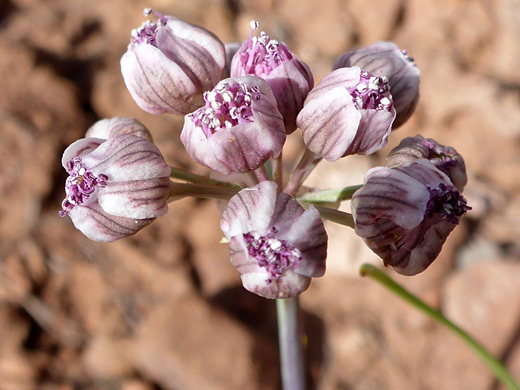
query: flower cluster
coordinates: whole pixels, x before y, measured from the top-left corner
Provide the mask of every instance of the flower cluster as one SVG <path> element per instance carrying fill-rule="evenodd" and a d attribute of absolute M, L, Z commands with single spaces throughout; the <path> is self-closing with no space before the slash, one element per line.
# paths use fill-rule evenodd
<path fill-rule="evenodd" d="M 420 136 L 405 139 L 388 155 L 387 166 L 374 168 L 367 173 L 363 186 L 351 195 L 352 215 L 314 205 L 298 191 L 310 172 L 322 158 L 332 162 L 354 154 L 370 155 L 384 148 L 392 131 L 406 122 L 415 109 L 419 96 L 419 71 L 412 58 L 393 43 L 381 42 L 341 55 L 326 76 L 314 86 L 314 78 L 309 67 L 290 50 L 287 44 L 261 32 L 256 36 L 260 24 L 252 22 L 249 37 L 242 43 L 224 44 L 212 33 L 202 28 L 147 9 L 144 15 L 157 17 L 132 32 L 131 42 L 121 60 L 121 71 L 129 91 L 138 106 L 149 113 L 185 115 L 180 139 L 190 157 L 196 162 L 228 178 L 222 182 L 167 166 L 147 129 L 134 119 L 121 118 L 99 121 L 88 131 L 86 137 L 69 146 L 63 155 L 63 165 L 69 175 L 65 183 L 66 197 L 59 215 L 70 216 L 75 226 L 93 240 L 113 241 L 133 234 L 167 211 L 167 203 L 184 196 L 206 196 L 227 200 L 219 226 L 229 244 L 231 264 L 236 267 L 247 290 L 267 298 L 290 298 L 307 290 L 312 278 L 324 275 L 328 240 L 322 219 L 334 214 L 333 221 L 354 226 L 356 232 L 384 262 L 403 274 L 412 275 L 425 270 L 438 255 L 446 238 L 469 208 L 461 193 L 467 181 L 464 160 L 454 149 Z M 306 148 L 301 160 L 285 181 L 282 151 L 287 135 L 293 133 L 299 127 Z M 313 193 L 316 202 L 326 202 L 319 191 Z M 234 175 L 248 173 L 247 179 Z"/>

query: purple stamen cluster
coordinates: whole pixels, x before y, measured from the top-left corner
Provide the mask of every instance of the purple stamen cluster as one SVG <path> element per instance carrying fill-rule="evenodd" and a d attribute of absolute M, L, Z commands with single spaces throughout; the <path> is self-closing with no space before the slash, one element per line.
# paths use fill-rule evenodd
<path fill-rule="evenodd" d="M 279 279 L 286 269 L 294 269 L 299 263 L 301 259 L 301 254 L 299 250 L 291 245 L 287 241 L 274 238 L 277 231 L 276 227 L 272 227 L 266 235 L 260 235 L 256 233 L 247 233 L 242 235 L 246 243 L 249 255 L 255 258 L 260 266 L 266 268 L 270 276 L 266 281 L 269 284 Z"/>
<path fill-rule="evenodd" d="M 164 25 L 168 22 L 165 17 L 159 13 L 153 12 L 151 8 L 146 8 L 144 11 L 144 15 L 147 16 L 153 14 L 159 17 L 158 22 L 152 22 L 149 20 L 143 23 L 138 29 L 134 29 L 131 33 L 132 37 L 131 39 L 132 43 L 139 44 L 143 43 L 151 45 L 157 47 L 156 35 L 157 35 L 159 24 Z"/>
<path fill-rule="evenodd" d="M 152 22 L 148 20 L 141 25 L 138 29 L 134 29 L 131 34 L 132 36 L 131 41 L 136 44 L 140 44 L 145 43 L 157 47 L 156 37 L 158 28 L 157 22 Z"/>
<path fill-rule="evenodd" d="M 259 76 L 267 76 L 284 61 L 290 60 L 292 56 L 288 49 L 284 44 L 270 38 L 265 32 L 261 32 L 260 37 L 253 37 L 253 31 L 258 29 L 258 22 L 252 22 L 251 25 L 252 29 L 248 41 L 248 48 L 246 52 L 242 54 L 241 62 L 247 75 L 248 74 L 253 74 Z"/>
<path fill-rule="evenodd" d="M 240 82 L 235 82 L 221 81 L 213 90 L 204 93 L 205 106 L 188 115 L 194 124 L 202 129 L 207 138 L 208 138 L 222 128 L 230 128 L 242 123 L 254 122 L 252 118 L 253 114 L 251 106 L 253 99 L 258 101 L 261 97 L 259 88 L 254 84 L 249 87 L 245 84 Z"/>
<path fill-rule="evenodd" d="M 87 201 L 94 192 L 97 186 L 102 188 L 106 186 L 107 176 L 103 174 L 96 176 L 82 164 L 80 156 L 75 158 L 67 162 L 66 167 L 69 176 L 66 181 L 65 187 L 66 197 L 62 203 L 63 210 L 59 211 L 60 217 L 65 217 L 76 205 L 80 205 Z"/>
<path fill-rule="evenodd" d="M 358 110 L 365 109 L 372 109 L 390 111 L 393 102 L 389 98 L 389 93 L 390 89 L 388 81 L 385 76 L 376 76 L 363 70 L 360 74 L 360 79 L 355 87 L 347 88 L 352 97 L 355 105 Z"/>
<path fill-rule="evenodd" d="M 426 206 L 427 210 L 425 215 L 430 218 L 435 214 L 439 214 L 444 219 L 454 224 L 458 225 L 458 218 L 464 215 L 471 207 L 467 206 L 467 201 L 457 189 L 453 186 L 448 186 L 442 183 L 437 188 L 433 188 L 427 186 L 430 196 Z"/>

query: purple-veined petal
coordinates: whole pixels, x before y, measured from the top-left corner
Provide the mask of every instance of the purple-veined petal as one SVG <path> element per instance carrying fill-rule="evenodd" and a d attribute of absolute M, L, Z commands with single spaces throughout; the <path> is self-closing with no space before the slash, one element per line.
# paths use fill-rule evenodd
<path fill-rule="evenodd" d="M 300 275 L 294 272 L 289 271 L 280 279 L 269 284 L 265 284 L 265 278 L 268 277 L 266 272 L 251 273 L 241 274 L 243 286 L 249 291 L 265 298 L 272 299 L 284 299 L 296 296 L 307 290 L 311 282 L 311 278 Z"/>
<path fill-rule="evenodd" d="M 356 154 L 369 155 L 378 151 L 385 147 L 392 129 L 392 123 L 395 117 L 395 111 L 371 110 L 364 110 L 359 125 L 355 138 L 350 146 L 345 153 L 347 155 Z"/>
<path fill-rule="evenodd" d="M 400 171 L 406 170 L 406 174 L 415 179 L 424 185 L 428 185 L 433 188 L 438 186 L 441 183 L 451 183 L 449 177 L 444 173 L 435 167 L 429 160 L 423 159 L 419 159 L 405 166 L 397 167 L 394 169 Z M 414 169 L 407 169 L 405 168 L 413 165 Z"/>
<path fill-rule="evenodd" d="M 136 233 L 141 229 L 153 222 L 153 219 L 133 219 L 115 216 L 107 213 L 101 208 L 97 202 L 95 202 L 87 206 L 78 206 L 71 210 L 69 214 L 76 228 L 91 240 L 105 242 L 112 242 L 127 237 Z"/>
<path fill-rule="evenodd" d="M 302 66 L 298 66 L 291 62 L 283 62 L 281 65 L 274 69 L 266 80 L 271 88 L 276 99 L 278 108 L 284 120 L 286 133 L 290 134 L 295 131 L 297 127 L 296 122 L 296 117 L 303 107 L 304 101 L 313 85 L 312 73 L 302 72 L 300 68 L 306 69 Z M 310 75 L 310 80 L 307 76 Z"/>
<path fill-rule="evenodd" d="M 147 140 L 153 142 L 152 136 L 148 129 L 141 123 L 133 118 L 116 117 L 108 119 L 103 119 L 98 121 L 86 131 L 86 137 L 92 137 L 106 139 L 120 135 L 127 134 L 138 136 Z"/>
<path fill-rule="evenodd" d="M 203 131 L 200 127 L 196 126 L 189 116 L 185 116 L 183 129 L 180 137 L 181 141 L 189 155 L 193 160 L 222 174 L 229 175 L 231 172 L 227 166 L 215 156 L 212 147 Z"/>
<path fill-rule="evenodd" d="M 319 277 L 324 275 L 326 268 L 325 260 L 327 256 L 327 235 L 320 215 L 318 211 L 315 207 L 311 206 L 298 216 L 288 231 L 284 232 L 281 230 L 280 238 L 288 241 L 289 243 L 298 248 L 301 253 L 302 258 L 294 270 L 298 274 L 309 277 Z"/>
<path fill-rule="evenodd" d="M 308 100 L 317 98 L 323 94 L 334 88 L 343 88 L 348 89 L 356 86 L 360 80 L 360 76 L 361 68 L 354 66 L 349 68 L 343 68 L 335 70 L 324 77 L 309 93 L 307 97 Z"/>
<path fill-rule="evenodd" d="M 444 221 L 437 224 L 432 225 L 421 237 L 420 243 L 410 251 L 409 257 L 403 262 L 394 266 L 395 271 L 403 275 L 410 276 L 415 275 L 423 271 L 430 266 L 432 262 L 436 259 L 442 249 L 442 247 L 449 234 L 455 227 L 457 225 Z"/>
<path fill-rule="evenodd" d="M 178 19 L 169 17 L 166 26 L 158 30 L 157 37 L 157 47 L 171 60 L 181 66 L 186 73 L 192 80 L 194 84 L 199 86 L 199 91 L 202 92 L 209 90 L 220 81 L 225 65 L 225 49 L 223 44 L 214 34 L 203 28 L 185 22 Z"/>
<path fill-rule="evenodd" d="M 121 57 L 121 69 L 126 86 L 139 107 L 150 114 L 162 114 L 166 112 L 179 115 L 186 115 L 204 104 L 201 92 L 179 65 L 172 61 L 156 47 L 142 44 L 131 48 Z"/>
<path fill-rule="evenodd" d="M 409 229 L 416 227 L 423 220 L 427 202 L 430 196 L 428 191 L 423 184 L 403 173 L 389 168 L 377 167 L 368 171 L 365 177 L 365 186 L 355 193 L 351 202 L 352 213 L 356 222 L 356 233 L 362 237 L 371 237 L 379 231 L 379 227 L 372 220 L 373 210 L 377 210 L 386 219 L 392 220 L 399 226 Z"/>
<path fill-rule="evenodd" d="M 275 207 L 277 192 L 277 186 L 274 182 L 268 181 L 264 181 L 254 187 L 247 188 L 241 191 L 230 200 L 226 209 L 223 214 L 220 225 L 221 229 L 229 241 L 234 236 L 243 234 L 252 231 L 257 231 L 261 232 L 267 230 L 271 221 Z"/>
<path fill-rule="evenodd" d="M 119 182 L 108 181 L 105 187 L 98 192 L 98 201 L 100 205 L 107 213 L 128 218 L 143 219 L 155 218 L 166 214 L 168 209 L 167 200 L 169 192 L 169 178 L 167 177 L 147 179 L 125 182 L 117 181 Z"/>
<path fill-rule="evenodd" d="M 320 98 L 312 99 L 307 98 L 306 103 L 297 118 L 297 124 L 301 128 L 304 141 L 309 150 L 331 162 L 337 160 L 343 156 L 355 138 L 361 119 L 361 113 L 356 108 L 353 103 L 352 98 L 345 88 L 334 88 L 318 96 Z"/>
<path fill-rule="evenodd" d="M 82 157 L 90 153 L 99 147 L 106 140 L 98 138 L 84 138 L 76 141 L 67 147 L 63 154 L 62 159 L 62 165 L 67 171 L 67 163 L 76 157 Z"/>
<path fill-rule="evenodd" d="M 285 141 L 285 131 L 280 126 L 275 133 L 276 128 L 266 126 L 262 123 L 255 122 L 241 124 L 229 129 L 223 129 L 212 136 L 208 141 L 210 147 L 216 159 L 224 165 L 229 172 L 234 172 L 243 173 L 251 171 L 262 165 L 270 158 L 279 156 Z"/>
<path fill-rule="evenodd" d="M 171 169 L 165 162 L 158 148 L 153 144 L 143 138 L 130 135 L 123 135 L 115 138 L 111 138 L 107 140 L 95 150 L 82 158 L 85 165 L 96 175 L 103 174 L 107 176 L 109 181 L 125 181 L 140 180 L 161 177 L 169 177 Z"/>

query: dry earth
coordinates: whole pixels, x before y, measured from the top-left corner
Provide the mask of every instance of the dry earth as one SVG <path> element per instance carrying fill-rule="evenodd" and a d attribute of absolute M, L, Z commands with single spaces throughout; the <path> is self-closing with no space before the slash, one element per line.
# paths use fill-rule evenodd
<path fill-rule="evenodd" d="M 279 0 L 145 1 L 1 0 L 0 7 L 0 390 L 155 390 L 280 389 L 274 304 L 242 290 L 237 272 L 230 266 L 218 227 L 219 213 L 212 201 L 184 200 L 170 205 L 170 212 L 134 237 L 113 244 L 94 244 L 75 230 L 69 219 L 58 216 L 66 175 L 59 162 L 64 149 L 99 118 L 118 116 L 135 116 L 151 129 L 169 164 L 207 173 L 190 162 L 178 140 L 183 118 L 147 115 L 138 109 L 126 91 L 119 70 L 119 60 L 128 43 L 130 30 L 142 24 L 142 10 L 149 6 L 212 30 L 225 42 L 245 40 L 251 19 L 259 20 L 263 29 L 285 42 L 311 66 L 317 81 L 326 74 L 335 58 L 346 50 L 382 40 L 392 40 L 408 50 L 422 71 L 421 100 L 412 120 L 392 135 L 389 146 L 372 158 L 353 157 L 334 164 L 322 164 L 308 182 L 321 189 L 359 183 L 367 169 L 382 162 L 387 152 L 403 137 L 419 133 L 455 147 L 466 159 L 469 178 L 466 194 L 472 210 L 448 241 L 439 259 L 425 273 L 413 278 L 394 277 L 464 327 L 506 364 L 520 381 L 520 131 L 520 0 Z M 322 390 L 434 390 L 502 390 L 485 366 L 458 339 L 369 280 L 358 277 L 360 262 L 380 262 L 349 229 L 327 224 L 330 238 L 328 272 L 301 297 L 308 340 L 307 359 L 310 388 Z M 289 157 L 298 156 L 298 133 L 290 141 Z"/>

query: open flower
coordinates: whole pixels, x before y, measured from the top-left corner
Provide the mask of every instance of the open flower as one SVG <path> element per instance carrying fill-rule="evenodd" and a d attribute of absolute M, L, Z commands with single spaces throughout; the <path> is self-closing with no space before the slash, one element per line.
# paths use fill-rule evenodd
<path fill-rule="evenodd" d="M 312 205 L 307 211 L 295 200 L 285 193 L 277 194 L 277 185 L 270 181 L 264 181 L 254 187 L 244 189 L 230 200 L 221 220 L 221 229 L 230 243 L 230 260 L 240 273 L 244 287 L 248 290 L 265 298 L 288 298 L 298 295 L 309 287 L 312 278 L 324 275 L 327 250 L 327 235 L 318 211 Z"/>
<path fill-rule="evenodd" d="M 165 162 L 158 148 L 145 137 L 133 134 L 145 134 L 149 132 L 138 121 L 115 117 L 115 121 L 101 121 L 88 131 L 99 135 L 108 135 L 107 139 L 90 137 L 78 140 L 69 146 L 65 151 L 62 158 L 62 164 L 69 174 L 65 185 L 66 197 L 62 203 L 61 216 L 69 215 L 76 227 L 92 240 L 101 241 L 114 241 L 135 233 L 158 217 L 166 213 L 168 208 L 169 180 L 170 168 Z M 124 127 L 119 127 L 117 119 L 128 125 L 127 131 L 131 134 L 126 134 Z"/>
<path fill-rule="evenodd" d="M 467 178 L 465 164 L 463 158 L 453 147 L 441 145 L 432 139 L 425 139 L 420 135 L 413 137 L 408 137 L 402 140 L 398 146 L 391 150 L 387 157 L 386 166 L 391 168 L 400 166 L 422 158 L 428 159 L 440 170 L 446 174 L 459 191 L 462 191 L 467 182 Z"/>
<path fill-rule="evenodd" d="M 385 266 L 392 266 L 399 273 L 405 275 L 414 275 L 423 271 L 435 260 L 449 234 L 469 208 L 464 198 L 447 176 L 426 159 L 419 159 L 396 168 L 379 167 L 369 170 L 365 178 L 363 187 L 354 193 L 351 204 L 356 233 L 363 238 L 369 248 L 383 259 Z"/>
<path fill-rule="evenodd" d="M 393 126 L 394 129 L 405 123 L 415 110 L 419 97 L 420 72 L 413 60 L 413 58 L 409 57 L 406 51 L 402 50 L 393 42 L 378 42 L 369 46 L 358 49 L 344 54 L 337 59 L 333 65 L 333 69 L 337 69 L 345 67 L 359 66 L 362 70 L 367 71 L 379 76 L 384 76 L 388 79 L 395 109 L 397 114 Z"/>
<path fill-rule="evenodd" d="M 124 80 L 131 95 L 139 107 L 150 114 L 161 114 L 166 112 L 181 115 L 188 114 L 204 104 L 203 97 L 204 92 L 213 88 L 221 78 L 225 64 L 225 52 L 223 43 L 212 33 L 200 27 L 195 26 L 170 16 L 166 16 L 153 12 L 160 19 L 154 23 L 147 21 L 138 29 L 132 31 L 132 38 L 127 51 L 121 59 L 121 69 Z M 152 13 L 152 9 L 145 9 L 146 17 Z"/>
<path fill-rule="evenodd" d="M 230 74 L 234 77 L 249 75 L 259 76 L 265 80 L 272 89 L 284 121 L 287 134 L 292 133 L 296 128 L 296 117 L 303 106 L 304 100 L 314 84 L 313 76 L 308 66 L 289 50 L 285 43 L 272 39 L 263 31 L 259 37 L 253 37 L 253 33 L 259 26 L 257 22 L 251 22 L 251 32 L 248 40 L 244 42 L 233 58 Z"/>
<path fill-rule="evenodd" d="M 382 149 L 386 144 L 395 115 L 395 111 L 388 83 L 385 77 L 372 74 L 356 66 L 349 68 L 340 68 L 325 76 L 311 91 L 307 97 L 303 108 L 297 118 L 297 125 L 301 128 L 304 141 L 309 150 L 331 162 L 348 155 L 357 154 L 367 155 Z"/>
<path fill-rule="evenodd" d="M 197 162 L 221 173 L 226 174 L 233 172 L 242 173 L 254 170 L 263 164 L 270 158 L 279 156 L 286 138 L 282 117 L 277 108 L 276 101 L 270 88 L 264 80 L 255 76 L 246 76 L 222 80 L 212 91 L 204 93 L 205 106 L 186 116 L 181 136 L 181 140 L 191 158 Z"/>

